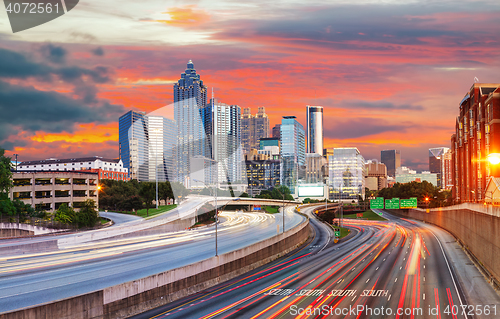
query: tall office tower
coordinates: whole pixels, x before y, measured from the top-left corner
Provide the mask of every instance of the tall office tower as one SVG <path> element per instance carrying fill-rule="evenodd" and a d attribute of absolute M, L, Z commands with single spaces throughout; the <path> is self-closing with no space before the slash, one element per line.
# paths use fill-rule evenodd
<path fill-rule="evenodd" d="M 437 148 L 433 148 L 429 149 L 429 172 L 437 174 L 437 186 L 442 189 L 451 188 L 451 172 L 450 168 L 451 156 L 451 152 L 450 148 L 445 147 L 441 147 Z"/>
<path fill-rule="evenodd" d="M 272 137 L 275 138 L 280 138 L 280 136 L 281 128 L 280 130 L 281 124 L 276 124 L 272 129 Z"/>
<path fill-rule="evenodd" d="M 452 170 L 453 198 L 455 202 L 467 202 L 498 201 L 497 188 L 494 178 L 500 177 L 500 165 L 490 164 L 487 159 L 490 154 L 500 153 L 500 83 L 474 83 L 465 95 L 459 105 L 459 114 L 456 120 L 456 132 L 451 136 Z"/>
<path fill-rule="evenodd" d="M 397 167 L 401 167 L 401 154 L 400 150 L 384 150 L 382 151 L 381 152 L 381 162 L 385 164 L 387 168 L 387 172 L 388 176 L 395 177 Z"/>
<path fill-rule="evenodd" d="M 122 160 L 124 168 L 128 168 L 128 177 L 132 179 L 141 180 L 145 180 L 149 178 L 148 173 L 148 168 L 149 158 L 148 151 L 149 145 L 147 139 L 148 134 L 147 121 L 144 112 L 129 111 L 119 118 L 119 158 Z"/>
<path fill-rule="evenodd" d="M 268 138 L 269 136 L 269 129 L 270 131 L 269 123 L 269 119 L 266 113 L 265 112 L 265 107 L 258 107 L 258 111 L 254 118 L 254 134 L 255 138 L 254 143 L 252 148 L 257 149 L 261 148 L 260 147 L 259 143 L 261 138 Z"/>
<path fill-rule="evenodd" d="M 321 156 L 323 152 L 323 107 L 319 106 L 311 106 L 307 105 L 306 117 L 307 123 L 307 153 L 316 153 Z"/>
<path fill-rule="evenodd" d="M 207 88 L 194 68 L 194 63 L 190 60 L 187 65 L 187 68 L 173 88 L 174 98 L 174 116 L 177 126 L 177 157 L 176 161 L 177 167 L 177 173 L 176 180 L 183 183 L 189 187 L 190 160 L 195 156 L 204 156 L 206 151 L 205 146 L 206 138 L 206 134 L 204 126 L 204 109 L 207 104 Z"/>
<path fill-rule="evenodd" d="M 379 190 L 387 187 L 387 169 L 385 164 L 380 163 L 376 160 L 368 160 L 366 164 L 367 174 L 365 179 L 366 187 L 371 190 Z"/>
<path fill-rule="evenodd" d="M 255 130 L 254 125 L 253 116 L 250 108 L 244 108 L 243 113 L 241 119 L 241 138 L 243 147 L 245 154 L 249 154 L 250 150 L 252 149 L 252 145 L 255 143 L 254 136 L 254 132 Z"/>
<path fill-rule="evenodd" d="M 207 132 L 213 132 L 215 137 L 210 137 L 210 141 L 214 141 L 212 148 L 212 158 L 218 162 L 216 170 L 217 180 L 218 185 L 227 183 L 244 182 L 245 171 L 242 145 L 241 122 L 241 108 L 237 105 L 228 105 L 224 103 L 217 102 L 215 99 L 211 99 L 208 109 L 212 111 L 206 115 L 206 119 L 208 119 Z"/>
<path fill-rule="evenodd" d="M 157 176 L 159 181 L 172 180 L 172 176 L 169 176 L 169 172 L 175 172 L 176 125 L 174 121 L 160 116 L 149 116 L 142 112 L 129 111 L 119 118 L 119 154 L 125 168 L 129 169 L 129 178 L 141 181 L 155 181 Z"/>
<path fill-rule="evenodd" d="M 259 149 L 259 141 L 261 138 L 265 138 L 269 137 L 269 119 L 266 113 L 264 107 L 259 107 L 257 114 L 253 116 L 250 108 L 244 108 L 243 113 L 241 119 L 241 123 L 242 141 L 244 150 L 247 155 L 252 149 Z"/>
<path fill-rule="evenodd" d="M 303 126 L 297 121 L 295 116 L 284 116 L 281 125 L 281 150 L 280 148 L 282 162 L 281 163 L 281 173 L 280 171 L 281 184 L 287 186 L 294 195 L 298 181 L 302 174 L 302 171 L 305 171 L 305 132 Z"/>
<path fill-rule="evenodd" d="M 329 184 L 333 191 L 333 195 L 331 199 L 336 200 L 340 199 L 347 200 L 358 200 L 360 195 L 363 200 L 365 197 L 365 181 L 366 171 L 365 160 L 357 148 L 334 148 L 333 157 L 330 157 L 329 171 Z"/>

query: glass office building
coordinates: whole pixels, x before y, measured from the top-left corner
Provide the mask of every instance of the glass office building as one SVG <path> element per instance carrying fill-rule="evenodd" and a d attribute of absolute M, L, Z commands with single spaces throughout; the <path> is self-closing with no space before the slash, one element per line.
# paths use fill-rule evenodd
<path fill-rule="evenodd" d="M 281 123 L 280 132 L 281 147 L 280 151 L 281 159 L 281 171 L 280 176 L 281 180 L 281 184 L 287 186 L 290 190 L 292 194 L 296 193 L 296 187 L 300 178 L 302 178 L 305 172 L 305 132 L 303 126 L 297 121 L 295 116 L 284 116 Z"/>
<path fill-rule="evenodd" d="M 323 107 L 319 106 L 311 106 L 307 105 L 306 117 L 307 125 L 307 153 L 314 153 L 322 155 L 323 151 Z"/>
<path fill-rule="evenodd" d="M 332 190 L 331 197 L 330 199 L 337 200 L 353 200 L 357 201 L 360 196 L 363 200 L 365 197 L 365 179 L 366 173 L 365 160 L 357 148 L 334 148 L 333 155 L 330 159 L 329 168 L 329 186 Z"/>
<path fill-rule="evenodd" d="M 400 150 L 382 150 L 381 153 L 381 162 L 385 164 L 387 168 L 387 175 L 393 177 L 395 177 L 396 172 L 397 168 L 401 167 L 401 154 Z"/>

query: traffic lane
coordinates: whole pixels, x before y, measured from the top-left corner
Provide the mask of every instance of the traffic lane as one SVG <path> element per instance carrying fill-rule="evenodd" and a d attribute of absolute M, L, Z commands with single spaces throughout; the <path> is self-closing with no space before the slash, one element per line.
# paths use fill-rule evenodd
<path fill-rule="evenodd" d="M 119 213 L 111 212 L 102 212 L 102 211 L 98 214 L 102 217 L 107 218 L 113 221 L 113 225 L 109 227 L 115 227 L 122 224 L 126 223 L 137 222 L 143 219 L 142 217 L 134 215 L 128 214 Z"/>
<path fill-rule="evenodd" d="M 153 249 L 145 248 L 137 251 L 125 253 L 120 251 L 112 252 L 108 256 L 94 260 L 90 259 L 68 265 L 63 261 L 57 262 L 51 267 L 41 270 L 37 268 L 22 272 L 16 271 L 1 277 L 0 282 L 0 310 L 7 311 L 34 305 L 33 301 L 40 302 L 47 302 L 108 287 L 125 282 L 141 278 L 175 268 L 190 264 L 197 261 L 212 257 L 215 253 L 214 248 L 214 229 L 206 229 L 203 233 L 209 236 L 185 245 L 178 244 L 165 248 L 161 247 Z M 222 253 L 248 246 L 249 242 L 262 240 L 263 235 L 259 228 L 254 226 L 247 229 L 225 232 L 223 227 L 219 238 L 221 244 L 219 252 Z M 166 261 L 159 261 L 158 254 L 168 256 Z M 270 235 L 274 235 L 274 227 L 271 227 Z"/>
<path fill-rule="evenodd" d="M 157 313 L 161 313 L 170 310 L 166 315 L 165 313 L 161 316 L 177 317 L 181 318 L 192 317 L 202 317 L 212 311 L 216 312 L 221 309 L 228 309 L 223 311 L 226 315 L 231 312 L 230 308 L 238 307 L 238 312 L 234 316 L 241 317 L 254 312 L 253 308 L 267 307 L 272 300 L 266 297 L 263 290 L 277 285 L 286 290 L 288 289 L 286 283 L 279 281 L 290 277 L 290 271 L 295 274 L 293 285 L 298 285 L 303 286 L 309 284 L 315 280 L 322 280 L 318 276 L 318 272 L 323 272 L 322 276 L 329 276 L 328 272 L 332 266 L 332 261 L 327 258 L 313 258 L 313 253 L 301 259 L 287 271 L 278 272 L 278 278 L 267 278 L 266 282 L 258 284 L 254 287 L 245 287 L 244 291 L 238 291 L 234 290 L 227 292 L 223 291 L 224 298 L 214 300 L 209 294 L 203 295 L 199 294 L 195 296 L 187 298 L 175 303 L 147 313 L 137 317 L 145 318 Z M 336 254 L 338 258 L 345 255 L 349 250 L 338 252 L 332 249 L 326 249 L 320 253 L 321 248 L 326 242 L 324 239 L 319 242 L 314 242 L 307 250 L 303 249 L 304 253 L 311 250 L 319 255 Z M 251 307 L 246 303 L 248 298 L 250 298 Z M 359 237 L 366 236 L 368 241 L 369 236 L 359 234 Z M 230 294 L 234 294 L 234 298 L 229 298 Z M 215 290 L 221 294 L 216 286 Z M 342 267 L 341 259 L 338 261 Z M 212 302 L 206 303 L 207 299 Z M 317 234 L 320 229 L 316 229 Z M 270 286 L 266 286 L 268 282 Z"/>

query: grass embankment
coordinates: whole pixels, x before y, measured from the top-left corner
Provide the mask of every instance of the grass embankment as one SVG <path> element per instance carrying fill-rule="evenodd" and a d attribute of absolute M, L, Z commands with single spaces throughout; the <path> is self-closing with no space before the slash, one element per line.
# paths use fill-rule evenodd
<path fill-rule="evenodd" d="M 348 215 L 344 215 L 344 218 L 351 219 L 373 220 L 380 221 L 385 221 L 386 219 L 375 213 L 371 210 L 369 210 L 364 212 L 363 213 L 363 217 L 357 217 L 356 214 Z"/>
<path fill-rule="evenodd" d="M 278 213 L 279 211 L 279 206 L 263 206 L 263 209 L 267 212 L 273 214 Z"/>
<path fill-rule="evenodd" d="M 102 225 L 105 224 L 110 221 L 110 220 L 106 218 L 100 217 L 100 222 Z"/>
<path fill-rule="evenodd" d="M 149 211 L 149 217 L 164 213 L 173 209 L 177 207 L 177 203 L 172 205 L 167 205 L 161 206 L 160 205 L 158 209 L 154 208 L 150 208 Z M 136 212 L 138 213 L 130 212 L 123 212 L 132 215 L 136 215 L 144 218 L 148 217 L 146 209 L 141 209 Z"/>

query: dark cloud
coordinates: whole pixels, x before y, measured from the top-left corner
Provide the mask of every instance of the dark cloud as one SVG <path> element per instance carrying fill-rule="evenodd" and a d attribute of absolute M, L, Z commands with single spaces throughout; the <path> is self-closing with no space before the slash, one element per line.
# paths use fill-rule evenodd
<path fill-rule="evenodd" d="M 0 113 L 2 116 L 0 119 L 0 125 L 3 129 L 0 133 L 0 140 L 4 140 L 7 136 L 16 134 L 16 128 L 23 130 L 32 132 L 41 131 L 57 133 L 62 132 L 73 132 L 76 124 L 81 123 L 105 123 L 116 120 L 126 110 L 121 106 L 102 103 L 98 106 L 90 107 L 81 101 L 72 99 L 56 92 L 39 91 L 32 87 L 23 87 L 15 86 L 0 81 Z"/>
<path fill-rule="evenodd" d="M 391 110 L 423 110 L 423 107 L 420 105 L 403 104 L 397 105 L 387 101 L 373 101 L 351 100 L 348 101 L 342 102 L 338 105 L 346 106 L 346 108 L 355 109 L 369 109 L 374 110 L 372 109 Z"/>
<path fill-rule="evenodd" d="M 406 123 L 399 125 L 390 124 L 385 121 L 380 119 L 362 118 L 358 118 L 356 119 L 351 119 L 347 121 L 334 121 L 329 125 L 325 125 L 324 131 L 325 137 L 333 139 L 353 139 L 377 134 L 387 132 L 404 132 L 413 125 Z"/>
<path fill-rule="evenodd" d="M 105 53 L 103 48 L 102 47 L 98 47 L 90 51 L 96 56 L 104 56 Z"/>
<path fill-rule="evenodd" d="M 60 46 L 57 46 L 50 43 L 48 43 L 41 46 L 41 52 L 44 57 L 49 61 L 55 63 L 64 63 L 66 59 L 67 54 L 68 54 L 67 50 Z"/>

